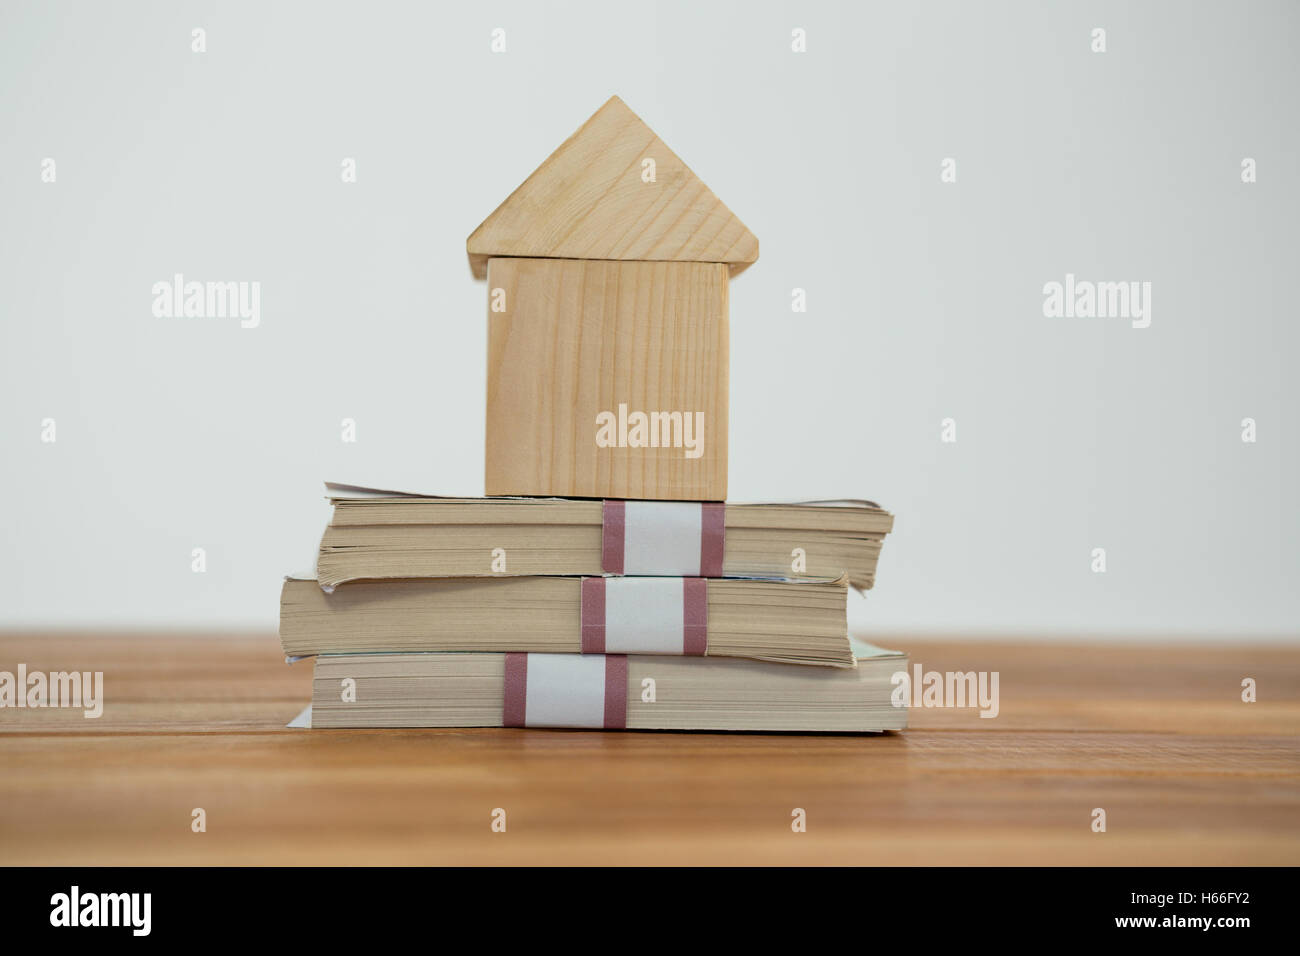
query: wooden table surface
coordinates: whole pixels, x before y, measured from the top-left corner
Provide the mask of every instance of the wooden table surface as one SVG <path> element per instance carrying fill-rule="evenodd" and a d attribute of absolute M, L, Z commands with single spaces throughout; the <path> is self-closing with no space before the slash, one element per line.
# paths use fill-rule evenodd
<path fill-rule="evenodd" d="M 1300 648 L 1173 645 L 941 642 L 871 635 L 876 642 L 903 648 L 927 670 L 998 670 L 1002 713 L 984 720 L 973 710 L 912 709 L 910 731 L 880 736 L 793 736 L 512 730 L 290 731 L 284 726 L 309 700 L 310 665 L 285 666 L 274 636 L 0 635 L 0 670 L 103 670 L 106 704 L 102 718 L 87 721 L 79 711 L 0 709 L 0 864 L 759 864 L 1300 864 Z M 1241 702 L 1242 677 L 1257 679 L 1259 702 Z M 807 832 L 791 832 L 791 811 L 806 810 Z M 506 833 L 491 832 L 493 809 L 506 809 Z M 191 832 L 193 808 L 206 811 L 206 833 Z M 1106 810 L 1107 832 L 1092 832 L 1092 810 Z"/>

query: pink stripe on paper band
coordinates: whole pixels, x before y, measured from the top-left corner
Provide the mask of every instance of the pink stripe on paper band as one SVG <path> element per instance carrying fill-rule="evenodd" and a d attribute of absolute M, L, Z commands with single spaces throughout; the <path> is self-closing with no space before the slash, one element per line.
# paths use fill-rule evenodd
<path fill-rule="evenodd" d="M 601 654 L 605 653 L 606 607 L 605 579 L 601 577 L 586 577 L 581 580 L 581 654 Z"/>
<path fill-rule="evenodd" d="M 723 573 L 723 562 L 725 547 L 725 504 L 717 502 L 702 503 L 700 557 L 700 566 L 699 573 L 701 577 L 721 577 Z"/>
<path fill-rule="evenodd" d="M 707 587 L 708 581 L 704 578 L 683 578 L 683 606 L 684 610 L 683 633 L 683 654 L 689 656 L 704 656 L 707 651 L 707 622 L 708 616 Z"/>
<path fill-rule="evenodd" d="M 507 653 L 505 657 L 503 727 L 526 727 L 527 669 L 527 653 Z"/>
<path fill-rule="evenodd" d="M 626 502 L 619 500 L 604 500 L 603 505 L 602 559 L 602 568 L 607 574 L 624 574 L 625 554 Z"/>
<path fill-rule="evenodd" d="M 626 655 L 606 655 L 605 663 L 604 729 L 626 729 L 627 719 L 627 676 L 628 668 Z"/>

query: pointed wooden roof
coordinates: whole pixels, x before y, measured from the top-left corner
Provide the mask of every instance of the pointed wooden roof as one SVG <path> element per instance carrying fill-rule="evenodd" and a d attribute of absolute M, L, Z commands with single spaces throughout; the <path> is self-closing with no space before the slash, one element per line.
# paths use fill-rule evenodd
<path fill-rule="evenodd" d="M 758 241 L 753 234 L 617 95 L 612 97 L 519 186 L 467 239 L 467 250 L 475 277 L 485 276 L 487 258 L 508 256 L 627 260 L 705 261 L 729 264 L 735 274 L 758 258 Z M 655 183 L 642 180 L 643 159 L 655 160 Z"/>

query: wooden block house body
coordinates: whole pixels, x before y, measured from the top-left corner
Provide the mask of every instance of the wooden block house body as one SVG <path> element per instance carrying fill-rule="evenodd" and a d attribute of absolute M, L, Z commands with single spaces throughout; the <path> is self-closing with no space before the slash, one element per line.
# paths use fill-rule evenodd
<path fill-rule="evenodd" d="M 722 501 L 726 498 L 729 360 L 728 279 L 757 258 L 757 240 L 632 111 L 615 96 L 544 163 L 470 236 L 467 246 L 474 274 L 487 279 L 489 301 L 486 494 Z"/>

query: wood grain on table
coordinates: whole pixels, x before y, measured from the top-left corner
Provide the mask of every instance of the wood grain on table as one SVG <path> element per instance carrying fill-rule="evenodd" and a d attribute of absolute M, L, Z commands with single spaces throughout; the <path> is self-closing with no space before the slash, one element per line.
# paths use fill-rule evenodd
<path fill-rule="evenodd" d="M 106 708 L 97 721 L 71 710 L 0 710 L 0 863 L 7 864 L 1204 864 L 1300 864 L 1300 648 L 1292 646 L 1155 645 L 947 642 L 869 634 L 874 642 L 902 648 L 928 670 L 998 670 L 1001 714 L 985 720 L 974 710 L 912 709 L 912 730 L 883 736 L 802 736 L 516 730 L 292 731 L 284 726 L 310 699 L 311 666 L 284 664 L 275 636 L 0 634 L 0 669 L 104 671 Z M 1257 679 L 1258 703 L 1241 702 L 1242 677 Z M 806 810 L 807 833 L 791 832 L 791 811 Z M 490 831 L 493 809 L 506 809 L 507 832 Z M 191 832 L 192 809 L 206 810 L 207 832 Z M 1092 832 L 1092 810 L 1106 809 L 1107 832 Z"/>

